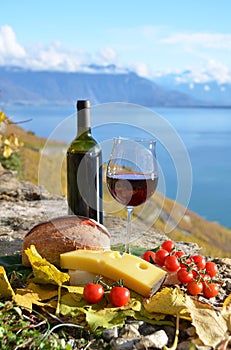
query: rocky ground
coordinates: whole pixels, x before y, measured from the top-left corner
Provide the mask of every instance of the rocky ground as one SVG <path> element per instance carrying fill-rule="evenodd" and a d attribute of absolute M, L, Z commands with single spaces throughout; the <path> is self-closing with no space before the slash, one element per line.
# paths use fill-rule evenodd
<path fill-rule="evenodd" d="M 51 219 L 58 216 L 67 215 L 67 204 L 65 198 L 48 193 L 45 189 L 27 182 L 18 180 L 15 173 L 11 171 L 7 171 L 0 168 L 0 255 L 11 255 L 21 251 L 22 240 L 25 234 L 36 224 L 42 221 Z M 151 228 L 146 231 L 146 227 L 140 221 L 135 221 L 132 227 L 134 240 L 132 244 L 147 248 L 153 248 L 158 245 L 167 238 L 163 233 Z M 113 246 L 124 241 L 124 237 L 126 230 L 126 220 L 117 217 L 107 216 L 104 219 L 104 224 L 108 229 L 111 234 L 111 242 Z M 196 244 L 183 242 L 178 244 L 180 248 L 187 252 L 195 253 L 200 250 Z"/>
<path fill-rule="evenodd" d="M 7 171 L 0 168 L 0 256 L 7 255 L 12 255 L 21 252 L 22 241 L 24 236 L 36 223 L 56 217 L 66 215 L 67 211 L 67 206 L 64 198 L 52 195 L 42 188 L 35 186 L 30 183 L 18 180 L 15 173 L 11 171 Z M 109 332 L 104 332 L 103 338 L 96 344 L 95 340 L 89 343 L 88 349 L 103 349 L 106 345 L 110 344 L 110 349 L 161 349 L 164 345 L 168 345 L 172 343 L 175 330 L 174 327 L 155 327 L 142 323 L 129 323 L 122 329 L 114 329 Z M 231 259 L 222 259 L 215 257 L 212 259 L 218 264 L 220 273 L 218 277 L 221 282 L 221 290 L 218 297 L 211 301 L 213 307 L 219 309 L 223 301 L 231 292 Z M 152 248 L 158 245 L 167 238 L 164 234 L 152 228 L 146 231 L 141 222 L 136 222 L 133 228 L 136 239 L 132 244 L 147 248 Z M 197 344 L 197 337 L 194 329 L 190 323 L 182 322 L 180 330 L 180 339 L 177 349 L 193 349 L 208 350 L 213 348 L 203 346 L 200 342 Z M 112 243 L 116 244 L 123 241 L 124 234 L 126 227 L 126 220 L 108 216 L 105 219 L 104 223 L 110 232 L 112 237 Z M 198 253 L 201 249 L 195 244 L 191 243 L 177 242 L 179 249 L 191 254 Z M 228 349 L 229 347 L 227 340 L 225 346 L 219 349 Z"/>

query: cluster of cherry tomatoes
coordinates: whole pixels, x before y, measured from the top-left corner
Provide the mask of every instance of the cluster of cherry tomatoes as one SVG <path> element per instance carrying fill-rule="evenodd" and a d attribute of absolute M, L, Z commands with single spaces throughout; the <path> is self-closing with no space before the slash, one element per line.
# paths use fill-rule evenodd
<path fill-rule="evenodd" d="M 111 290 L 110 291 L 109 296 L 111 304 L 116 307 L 120 307 L 125 305 L 129 303 L 130 297 L 130 291 L 125 287 L 121 285 L 116 285 L 109 289 Z M 105 290 L 103 286 L 99 281 L 99 283 L 95 282 L 97 283 L 89 283 L 85 285 L 83 295 L 86 301 L 92 304 L 99 303 L 97 302 L 101 301 L 104 296 L 105 292 Z"/>
<path fill-rule="evenodd" d="M 188 256 L 182 251 L 176 250 L 175 243 L 171 240 L 166 240 L 157 249 L 144 252 L 142 256 L 143 259 L 149 262 L 160 266 L 164 268 L 171 273 L 175 272 L 180 283 L 187 285 L 187 292 L 192 295 L 203 294 L 207 298 L 211 298 L 217 296 L 219 289 L 219 285 L 212 280 L 217 275 L 218 271 L 218 267 L 214 262 L 210 261 L 206 261 L 205 257 L 201 255 L 194 255 Z"/>

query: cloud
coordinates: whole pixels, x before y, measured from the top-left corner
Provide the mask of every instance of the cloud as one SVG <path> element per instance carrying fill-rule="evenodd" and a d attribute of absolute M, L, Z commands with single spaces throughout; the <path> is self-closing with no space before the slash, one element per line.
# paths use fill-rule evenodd
<path fill-rule="evenodd" d="M 117 52 L 113 49 L 109 47 L 107 47 L 100 49 L 97 53 L 97 55 L 96 60 L 100 61 L 101 64 L 106 64 L 104 65 L 115 63 L 118 61 L 118 57 Z"/>
<path fill-rule="evenodd" d="M 96 53 L 92 53 L 79 49 L 75 49 L 64 47 L 60 41 L 55 41 L 48 45 L 36 44 L 30 47 L 25 48 L 17 42 L 16 36 L 12 28 L 8 26 L 2 26 L 0 29 L 0 65 L 13 65 L 34 70 L 52 70 L 72 72 L 77 71 L 82 71 L 93 72 L 92 63 L 102 67 L 114 64 L 119 65 L 118 55 L 116 51 L 109 47 L 100 48 Z M 122 67 L 117 69 L 121 71 Z M 105 67 L 105 72 L 107 71 Z"/>
<path fill-rule="evenodd" d="M 23 64 L 28 68 L 36 70 L 47 70 L 72 71 L 77 71 L 89 61 L 89 54 L 82 50 L 75 50 L 64 48 L 60 42 L 56 41 L 48 46 L 36 46 L 32 48 L 27 50 L 28 54 L 27 60 Z"/>
<path fill-rule="evenodd" d="M 24 48 L 17 42 L 15 34 L 11 27 L 7 25 L 3 25 L 5 26 L 0 27 L 0 63 L 3 64 L 14 64 L 19 60 L 26 57 L 26 52 Z"/>
<path fill-rule="evenodd" d="M 147 78 L 150 78 L 152 75 L 152 73 L 149 66 L 145 63 L 139 62 L 135 62 L 137 63 L 131 63 L 130 65 L 130 69 L 135 72 L 140 76 Z"/>
<path fill-rule="evenodd" d="M 176 44 L 189 47 L 190 46 L 199 46 L 207 49 L 228 50 L 226 49 L 231 50 L 231 34 L 214 33 L 210 33 L 199 32 L 195 33 L 176 33 L 164 38 L 160 40 L 161 43 L 166 44 Z"/>
<path fill-rule="evenodd" d="M 225 65 L 228 49 L 231 49 L 231 34 L 189 33 L 174 33 L 170 35 L 166 35 L 167 29 L 159 27 L 150 26 L 128 29 L 128 39 L 126 35 L 118 44 L 118 52 L 113 48 L 109 46 L 100 48 L 97 52 L 89 52 L 85 50 L 65 47 L 60 41 L 55 41 L 48 45 L 38 44 L 34 44 L 30 47 L 24 47 L 19 43 L 13 30 L 10 26 L 6 25 L 0 27 L 0 65 L 13 65 L 29 69 L 36 70 L 79 71 L 83 71 L 92 72 L 102 66 L 101 72 L 122 72 L 131 70 L 144 77 L 149 78 L 156 77 L 158 70 L 160 75 L 179 72 L 179 80 L 187 78 L 187 81 L 196 82 L 206 82 L 212 80 L 216 80 L 220 83 L 231 82 L 231 74 L 228 61 Z M 184 69 L 189 69 L 190 72 L 187 77 L 180 74 Z M 165 72 L 161 72 L 159 66 L 166 65 Z M 193 60 L 193 65 L 189 65 Z M 112 69 L 107 68 L 112 65 Z M 219 61 L 216 57 L 220 57 Z"/>
<path fill-rule="evenodd" d="M 47 70 L 72 71 L 88 71 L 88 64 L 96 63 L 99 65 L 107 65 L 116 62 L 118 57 L 116 51 L 109 47 L 100 49 L 95 55 L 80 49 L 76 50 L 67 48 L 63 46 L 61 42 L 56 41 L 47 46 L 39 44 L 36 44 L 31 47 L 25 48 L 17 42 L 16 36 L 13 30 L 10 26 L 6 25 L 1 27 L 0 28 L 0 65 L 13 65 L 36 70 Z"/>

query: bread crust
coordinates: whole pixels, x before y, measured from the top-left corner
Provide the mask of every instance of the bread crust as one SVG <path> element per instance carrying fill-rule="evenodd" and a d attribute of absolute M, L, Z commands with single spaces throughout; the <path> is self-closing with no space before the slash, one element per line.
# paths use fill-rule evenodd
<path fill-rule="evenodd" d="M 30 266 L 30 263 L 25 252 L 26 249 L 33 245 L 41 256 L 46 259 L 51 263 L 57 266 L 60 266 L 60 254 L 70 251 L 80 249 L 103 250 L 110 249 L 110 234 L 104 226 L 91 219 L 80 216 L 64 216 L 62 217 L 58 217 L 48 221 L 41 222 L 33 227 L 26 235 L 23 240 L 22 249 L 22 264 L 25 266 Z"/>

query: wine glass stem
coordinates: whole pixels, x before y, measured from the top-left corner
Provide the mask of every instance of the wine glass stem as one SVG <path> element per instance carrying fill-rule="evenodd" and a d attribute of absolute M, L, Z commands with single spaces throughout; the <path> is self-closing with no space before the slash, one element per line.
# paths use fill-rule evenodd
<path fill-rule="evenodd" d="M 132 226 L 131 228 L 132 223 L 132 219 L 133 207 L 129 207 L 131 206 L 127 207 L 127 238 L 125 246 L 125 253 L 131 254 L 130 249 L 131 234 L 132 232 L 131 233 Z"/>

